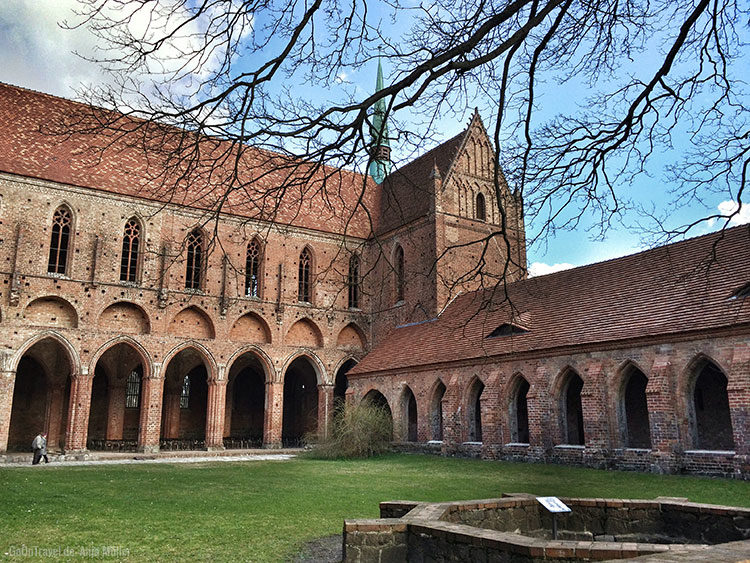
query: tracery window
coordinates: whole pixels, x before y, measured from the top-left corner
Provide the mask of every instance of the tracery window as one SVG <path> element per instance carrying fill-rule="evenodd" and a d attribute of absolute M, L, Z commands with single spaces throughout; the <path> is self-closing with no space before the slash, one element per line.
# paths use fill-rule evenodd
<path fill-rule="evenodd" d="M 126 408 L 137 408 L 140 406 L 141 384 L 141 375 L 137 370 L 133 370 L 128 377 L 126 387 Z"/>
<path fill-rule="evenodd" d="M 71 235 L 72 215 L 69 209 L 63 206 L 57 209 L 53 216 L 51 238 L 48 265 L 48 272 L 56 274 L 66 274 L 67 268 L 67 262 Z"/>
<path fill-rule="evenodd" d="M 312 258 L 311 251 L 307 248 L 305 248 L 300 255 L 299 260 L 298 283 L 298 301 L 303 302 L 311 302 L 311 280 Z"/>
<path fill-rule="evenodd" d="M 189 375 L 185 375 L 183 379 L 180 397 L 180 409 L 189 409 L 190 387 L 190 380 Z"/>
<path fill-rule="evenodd" d="M 139 254 L 140 238 L 140 223 L 132 217 L 125 225 L 123 236 L 121 263 L 120 280 L 133 283 L 137 281 L 137 275 Z"/>
<path fill-rule="evenodd" d="M 200 290 L 203 264 L 203 237 L 201 231 L 196 229 L 189 233 L 186 241 L 187 259 L 185 282 L 185 288 L 192 290 Z"/>
<path fill-rule="evenodd" d="M 246 258 L 245 291 L 245 295 L 249 297 L 260 298 L 260 276 L 261 254 L 261 249 L 260 244 L 257 240 L 253 240 L 247 245 Z"/>
<path fill-rule="evenodd" d="M 404 270 L 404 253 L 403 249 L 400 245 L 396 247 L 395 258 L 395 264 L 394 266 L 395 270 L 396 292 L 396 303 L 404 300 L 405 289 Z"/>
<path fill-rule="evenodd" d="M 348 284 L 348 304 L 349 308 L 360 308 L 360 282 L 359 275 L 360 263 L 359 258 L 354 254 L 350 259 L 349 263 Z"/>

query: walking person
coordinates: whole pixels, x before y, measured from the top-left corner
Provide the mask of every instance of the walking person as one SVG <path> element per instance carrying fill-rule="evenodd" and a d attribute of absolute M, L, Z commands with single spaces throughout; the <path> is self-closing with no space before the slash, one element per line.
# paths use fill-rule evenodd
<path fill-rule="evenodd" d="M 40 432 L 34 439 L 32 443 L 33 455 L 33 459 L 32 464 L 34 465 L 39 464 L 43 457 L 46 463 L 50 463 L 47 454 L 47 432 Z"/>

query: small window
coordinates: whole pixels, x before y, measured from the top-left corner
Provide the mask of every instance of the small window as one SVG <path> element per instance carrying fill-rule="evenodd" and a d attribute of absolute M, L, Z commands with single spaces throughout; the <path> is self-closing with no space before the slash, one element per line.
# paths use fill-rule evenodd
<path fill-rule="evenodd" d="M 48 273 L 61 274 L 66 274 L 67 268 L 67 262 L 71 235 L 72 215 L 69 209 L 65 207 L 60 207 L 55 212 L 53 216 L 52 227 L 48 265 Z"/>
<path fill-rule="evenodd" d="M 247 297 L 260 298 L 260 274 L 261 252 L 260 242 L 254 240 L 247 245 L 246 264 L 245 294 Z"/>
<path fill-rule="evenodd" d="M 180 398 L 180 409 L 189 409 L 190 389 L 190 379 L 187 374 L 183 379 Z"/>
<path fill-rule="evenodd" d="M 307 248 L 305 248 L 300 255 L 299 259 L 298 278 L 298 301 L 307 303 L 311 302 L 311 280 L 312 258 L 311 251 Z"/>
<path fill-rule="evenodd" d="M 476 199 L 475 218 L 481 221 L 486 221 L 486 209 L 485 198 L 482 193 L 478 193 Z"/>
<path fill-rule="evenodd" d="M 349 308 L 360 308 L 360 285 L 359 272 L 360 264 L 359 259 L 355 254 L 350 259 L 349 265 L 348 286 L 348 300 Z"/>
<path fill-rule="evenodd" d="M 140 223 L 135 219 L 130 219 L 126 224 L 124 229 L 122 247 L 121 265 L 120 280 L 133 283 L 137 282 L 137 272 L 139 252 L 140 232 Z"/>
<path fill-rule="evenodd" d="M 203 237 L 201 231 L 196 229 L 189 234 L 186 240 L 187 260 L 185 282 L 185 288 L 191 290 L 201 290 L 201 278 L 203 263 Z"/>
<path fill-rule="evenodd" d="M 133 370 L 128 377 L 126 389 L 126 408 L 137 408 L 140 406 L 141 384 L 141 375 L 137 370 Z"/>
<path fill-rule="evenodd" d="M 529 330 L 518 325 L 510 323 L 503 323 L 496 328 L 485 337 L 488 338 L 493 338 L 513 335 L 522 334 L 529 332 Z"/>
<path fill-rule="evenodd" d="M 395 258 L 396 298 L 396 302 L 404 301 L 405 291 L 405 284 L 404 275 L 405 271 L 404 258 L 404 253 L 403 249 L 400 245 L 396 247 Z"/>

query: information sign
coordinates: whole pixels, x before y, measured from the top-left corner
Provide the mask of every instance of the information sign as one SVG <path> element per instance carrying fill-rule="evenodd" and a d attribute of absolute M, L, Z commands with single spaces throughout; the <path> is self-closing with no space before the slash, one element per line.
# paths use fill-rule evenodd
<path fill-rule="evenodd" d="M 554 513 L 565 513 L 573 511 L 558 498 L 553 496 L 551 497 L 536 497 L 536 500 L 544 506 L 549 512 Z"/>

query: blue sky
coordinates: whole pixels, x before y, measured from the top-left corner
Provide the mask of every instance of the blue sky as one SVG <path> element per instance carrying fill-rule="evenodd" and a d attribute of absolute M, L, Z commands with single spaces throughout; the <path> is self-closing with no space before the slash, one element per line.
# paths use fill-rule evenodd
<path fill-rule="evenodd" d="M 97 67 L 74 56 L 73 50 L 90 55 L 95 47 L 94 38 L 83 29 L 72 31 L 61 29 L 57 22 L 74 18 L 72 11 L 76 0 L 4 0 L 0 5 L 0 52 L 4 53 L 0 69 L 0 81 L 70 98 L 75 97 L 74 89 L 83 83 L 96 84 L 107 80 Z M 533 273 L 540 274 L 559 268 L 605 260 L 638 251 L 648 246 L 633 229 L 636 217 L 626 214 L 624 218 L 625 226 L 615 223 L 603 239 L 593 239 L 586 229 L 593 225 L 593 219 L 585 218 L 574 232 L 559 232 L 544 242 L 529 249 L 528 257 Z M 652 166 L 652 175 L 631 186 L 621 186 L 623 193 L 647 203 L 652 202 L 658 209 L 667 206 L 669 186 L 663 183 L 660 167 L 664 163 L 657 157 Z M 570 84 L 563 93 L 555 86 L 538 100 L 545 116 L 575 108 L 575 103 L 585 98 L 585 86 Z M 374 89 L 376 66 L 374 62 L 367 66 L 347 73 L 342 79 L 341 87 L 365 95 Z M 689 220 L 717 210 L 724 200 L 718 195 L 704 206 L 696 204 L 673 212 L 673 220 Z M 443 119 L 439 124 L 443 139 L 448 139 L 464 128 L 470 116 L 471 107 L 464 114 Z M 699 235 L 712 228 L 706 225 L 695 229 L 691 234 Z M 482 111 L 484 123 L 491 126 L 489 110 Z M 750 222 L 750 209 L 745 208 L 741 222 Z M 386 80 L 390 69 L 385 65 Z M 318 94 L 323 101 L 326 92 Z M 479 100 L 480 111 L 484 104 Z"/>

